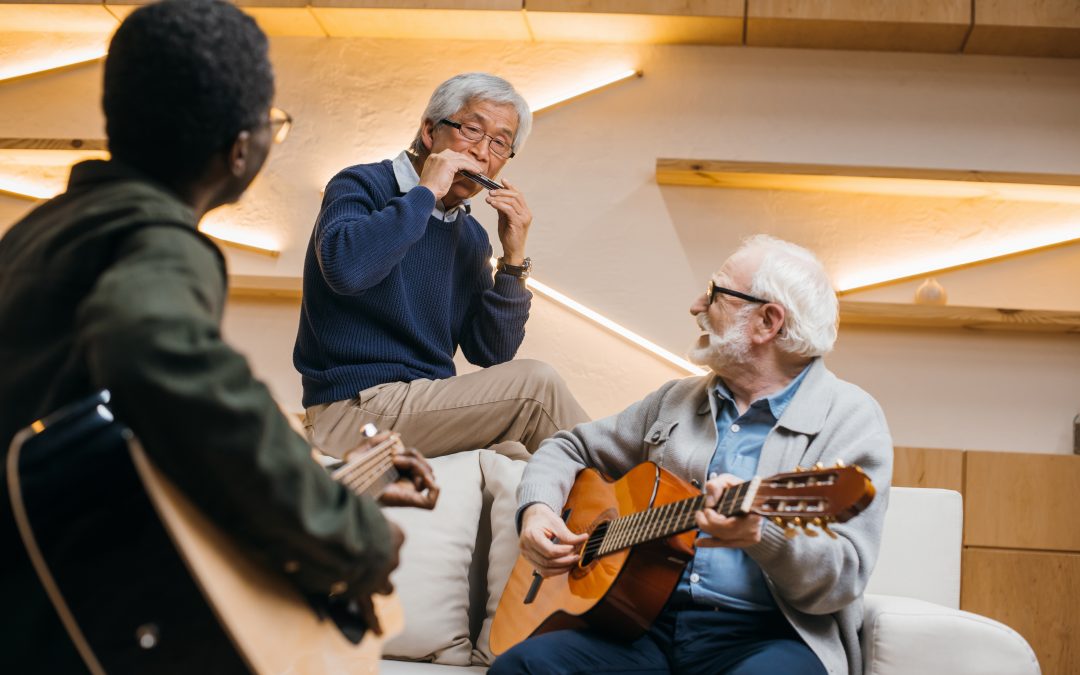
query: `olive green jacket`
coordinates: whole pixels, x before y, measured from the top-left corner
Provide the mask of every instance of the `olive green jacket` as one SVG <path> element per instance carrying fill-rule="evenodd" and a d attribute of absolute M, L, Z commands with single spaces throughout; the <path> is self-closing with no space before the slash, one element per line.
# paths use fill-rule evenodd
<path fill-rule="evenodd" d="M 327 593 L 333 584 L 343 580 L 352 594 L 371 592 L 375 571 L 386 567 L 390 555 L 389 528 L 374 501 L 357 498 L 330 479 L 310 458 L 310 446 L 290 428 L 264 385 L 254 378 L 245 359 L 222 340 L 220 326 L 226 294 L 225 262 L 218 248 L 197 230 L 193 211 L 166 189 L 117 162 L 83 162 L 72 169 L 68 191 L 34 210 L 0 239 L 0 447 L 6 458 L 11 439 L 21 428 L 61 406 L 103 388 L 111 391 L 114 412 L 139 436 L 150 458 L 207 514 L 273 568 L 282 569 L 288 561 L 298 588 L 310 594 Z M 0 672 L 73 672 L 60 627 L 22 549 L 12 520 L 4 470 L 0 464 L 0 603 Z M 48 651 L 64 651 L 52 661 Z"/>

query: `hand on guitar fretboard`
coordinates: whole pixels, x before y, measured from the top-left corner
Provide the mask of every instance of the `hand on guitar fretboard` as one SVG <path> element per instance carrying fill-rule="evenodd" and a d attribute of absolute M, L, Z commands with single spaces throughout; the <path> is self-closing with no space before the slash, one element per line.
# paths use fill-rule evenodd
<path fill-rule="evenodd" d="M 430 465 L 415 449 L 404 447 L 398 434 L 390 432 L 377 432 L 372 425 L 367 425 L 364 430 L 366 438 L 361 444 L 346 454 L 343 461 L 327 461 L 321 453 L 314 454 L 315 458 L 329 471 L 332 478 L 358 495 L 370 497 L 377 500 L 384 506 L 411 506 L 428 509 L 434 508 L 440 492 Z"/>

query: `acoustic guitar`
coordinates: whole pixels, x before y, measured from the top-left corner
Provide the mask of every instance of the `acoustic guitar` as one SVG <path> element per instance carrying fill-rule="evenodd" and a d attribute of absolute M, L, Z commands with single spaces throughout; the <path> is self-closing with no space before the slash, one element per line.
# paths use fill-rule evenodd
<path fill-rule="evenodd" d="M 283 574 L 260 565 L 205 516 L 150 462 L 135 436 L 112 416 L 106 390 L 34 423 L 15 437 L 7 462 L 8 487 L 18 529 L 32 563 L 68 633 L 91 674 L 196 672 L 318 675 L 377 672 L 382 643 L 403 627 L 403 614 L 394 597 L 374 596 L 376 611 L 385 635 L 372 635 L 354 603 L 326 597 L 304 597 Z M 332 476 L 358 493 L 374 495 L 397 477 L 390 458 L 398 442 L 396 435 L 365 453 L 352 453 L 345 462 L 332 467 Z"/>
<path fill-rule="evenodd" d="M 518 558 L 503 593 L 492 626 L 490 644 L 493 652 L 499 655 L 532 635 L 563 629 L 588 627 L 616 639 L 632 640 L 645 632 L 662 610 L 693 554 L 696 535 L 695 513 L 705 508 L 705 496 L 696 488 L 652 462 L 642 463 L 615 482 L 591 468 L 580 471 L 564 508 L 563 517 L 571 531 L 590 535 L 578 551 L 579 563 L 567 573 L 543 579 L 522 555 Z M 748 481 L 725 489 L 715 509 L 726 516 L 757 513 L 784 527 L 789 538 L 800 531 L 815 537 L 821 531 L 835 538 L 828 524 L 846 521 L 865 509 L 874 498 L 874 487 L 860 468 L 840 466 L 832 468 L 817 467 Z"/>

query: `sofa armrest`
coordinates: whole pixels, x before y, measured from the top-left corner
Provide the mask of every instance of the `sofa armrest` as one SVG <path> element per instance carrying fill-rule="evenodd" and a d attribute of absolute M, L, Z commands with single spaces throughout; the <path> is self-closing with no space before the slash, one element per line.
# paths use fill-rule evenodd
<path fill-rule="evenodd" d="M 868 594 L 864 596 L 865 610 L 861 641 L 864 663 L 864 675 L 888 675 L 938 673 L 982 675 L 997 673 L 1013 675 L 1039 675 L 1040 669 L 1035 654 L 1024 638 L 1008 626 L 986 617 L 920 600 L 894 596 Z"/>

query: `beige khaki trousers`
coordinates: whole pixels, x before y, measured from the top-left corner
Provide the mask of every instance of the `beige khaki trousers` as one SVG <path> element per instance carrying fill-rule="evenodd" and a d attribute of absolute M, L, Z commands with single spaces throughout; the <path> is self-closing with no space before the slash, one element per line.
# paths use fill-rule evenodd
<path fill-rule="evenodd" d="M 380 429 L 398 432 L 406 445 L 414 447 L 427 457 L 435 457 L 460 451 L 490 447 L 510 456 L 524 452 L 532 454 L 542 441 L 558 431 L 590 420 L 553 367 L 540 361 L 521 359 L 442 380 L 420 380 L 382 384 L 362 391 L 357 398 L 307 408 L 305 428 L 310 442 L 325 453 L 340 457 L 360 443 L 363 425 L 370 423 Z"/>

